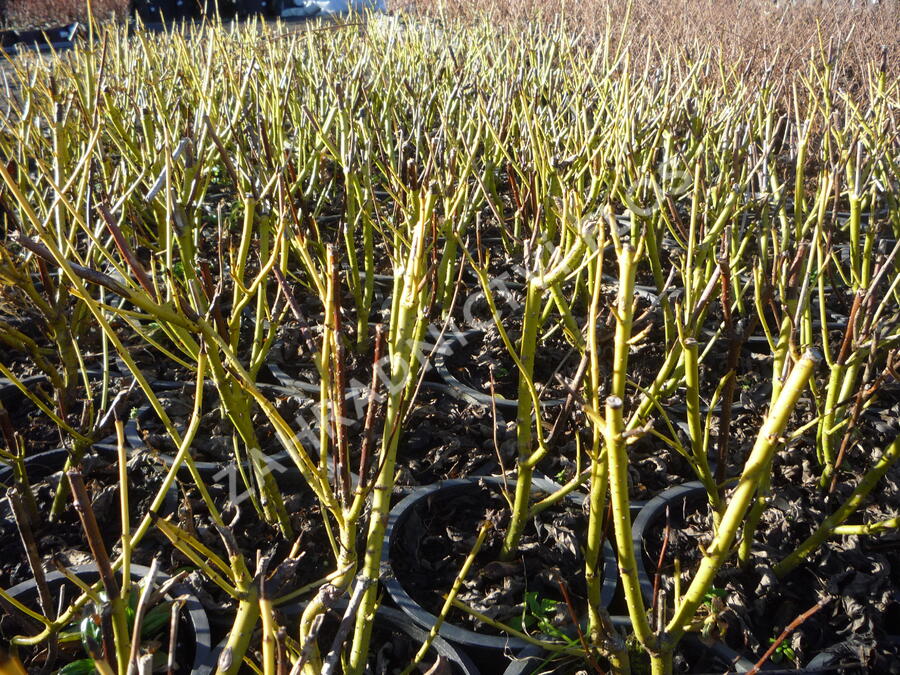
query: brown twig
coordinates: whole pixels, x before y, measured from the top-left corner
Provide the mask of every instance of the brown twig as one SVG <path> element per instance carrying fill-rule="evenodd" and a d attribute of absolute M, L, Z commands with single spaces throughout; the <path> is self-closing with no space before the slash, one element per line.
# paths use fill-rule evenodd
<path fill-rule="evenodd" d="M 156 299 L 157 295 L 151 279 L 131 249 L 122 232 L 109 210 L 106 204 L 101 204 L 97 207 L 120 252 L 137 279 L 139 283 L 151 298 Z"/>
<path fill-rule="evenodd" d="M 779 636 L 770 646 L 760 659 L 756 663 L 746 675 L 754 675 L 759 672 L 764 664 L 793 631 L 808 619 L 827 605 L 831 600 L 831 598 L 824 598 L 815 605 L 798 616 L 794 620 L 790 622 Z"/>
<path fill-rule="evenodd" d="M 665 553 L 666 553 L 670 535 L 669 511 L 667 506 L 666 513 L 666 523 L 663 535 L 662 545 L 657 562 L 656 571 L 654 575 L 651 613 L 657 612 L 657 600 L 661 576 L 661 569 L 663 565 Z"/>
<path fill-rule="evenodd" d="M 52 597 L 46 583 L 46 579 L 35 539 L 32 531 L 30 519 L 26 512 L 24 503 L 16 487 L 7 490 L 7 496 L 20 537 L 37 587 L 40 604 L 46 617 L 53 619 L 53 606 Z"/>
<path fill-rule="evenodd" d="M 384 326 L 380 323 L 376 325 L 371 385 L 368 394 L 367 406 L 363 434 L 363 440 L 360 455 L 359 472 L 359 489 L 364 489 L 366 485 L 368 459 L 374 442 L 374 425 L 379 378 L 379 366 L 384 340 Z"/>
<path fill-rule="evenodd" d="M 131 298 L 131 291 L 111 277 L 107 275 L 71 262 L 68 262 L 70 269 L 79 277 L 86 281 L 106 288 L 116 294 L 126 298 Z M 41 244 L 20 233 L 11 234 L 12 239 L 39 257 L 55 266 L 59 266 L 49 249 Z"/>
<path fill-rule="evenodd" d="M 509 489 L 507 482 L 506 471 L 497 435 L 497 410 L 495 392 L 494 368 L 491 364 L 489 367 L 489 386 L 491 401 L 492 429 L 492 437 L 494 449 L 497 457 L 501 475 L 504 485 L 505 490 Z"/>
<path fill-rule="evenodd" d="M 8 489 L 7 495 L 33 577 L 37 588 L 39 601 L 43 612 L 46 617 L 52 619 L 56 617 L 52 596 L 46 582 L 45 576 L 36 542 L 31 527 L 30 518 L 26 511 L 26 507 L 19 493 L 19 486 Z M 44 668 L 49 671 L 55 662 L 58 644 L 56 633 L 52 633 L 48 645 L 47 656 Z"/>
<path fill-rule="evenodd" d="M 578 396 L 578 391 L 586 374 L 589 363 L 589 355 L 585 353 L 580 362 L 577 370 L 570 382 L 566 382 L 562 376 L 557 375 L 567 390 L 567 395 L 563 406 L 559 414 L 556 418 L 550 433 L 546 441 L 548 447 L 552 446 L 557 436 L 562 430 L 564 426 L 564 422 L 568 417 L 571 411 L 572 407 Z M 537 411 L 539 415 L 540 407 Z"/>
<path fill-rule="evenodd" d="M 328 271 L 331 278 L 332 296 L 331 318 L 332 354 L 334 370 L 334 377 L 332 381 L 332 420 L 337 448 L 334 457 L 334 475 L 343 502 L 346 506 L 350 499 L 350 483 L 348 445 L 344 413 L 345 387 L 345 366 L 341 333 L 342 327 L 340 314 L 341 304 L 341 287 L 334 247 L 329 244 L 327 250 Z"/>
<path fill-rule="evenodd" d="M 108 598 L 114 598 L 119 596 L 119 587 L 94 513 L 80 471 L 71 469 L 67 474 L 71 488 L 74 504 L 77 511 L 102 582 Z"/>
<path fill-rule="evenodd" d="M 185 598 L 177 598 L 172 604 L 170 618 L 169 641 L 169 649 L 167 661 L 167 675 L 174 675 L 177 668 L 176 659 L 176 650 L 179 627 L 179 622 L 180 612 L 185 603 Z"/>
<path fill-rule="evenodd" d="M 287 630 L 283 627 L 279 627 L 275 634 L 276 644 L 276 675 L 287 675 L 288 671 L 288 664 L 286 643 L 287 635 Z"/>
<path fill-rule="evenodd" d="M 578 616 L 565 583 L 562 579 L 558 579 L 558 584 L 564 599 L 571 620 L 575 626 L 578 636 L 580 642 L 585 654 L 585 659 L 594 671 L 596 673 L 600 674 L 605 673 L 600 667 L 593 655 L 578 620 Z"/>
<path fill-rule="evenodd" d="M 306 320 L 299 304 L 290 289 L 284 276 L 278 267 L 274 266 L 272 270 L 278 284 L 280 290 L 287 302 L 292 314 L 299 324 L 300 334 L 311 354 L 315 353 L 318 351 Z"/>

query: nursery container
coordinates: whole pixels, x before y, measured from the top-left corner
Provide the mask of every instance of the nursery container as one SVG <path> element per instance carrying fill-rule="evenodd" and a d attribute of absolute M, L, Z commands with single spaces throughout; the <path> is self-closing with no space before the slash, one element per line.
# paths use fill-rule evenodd
<path fill-rule="evenodd" d="M 668 489 L 648 501 L 634 520 L 632 527 L 632 539 L 637 567 L 638 576 L 644 601 L 652 604 L 653 594 L 653 577 L 649 574 L 644 561 L 644 537 L 653 526 L 665 519 L 667 508 L 672 512 L 694 507 L 706 501 L 707 495 L 702 483 L 698 481 L 692 481 Z M 735 672 L 747 672 L 754 664 L 722 643 L 715 643 L 710 649 L 716 656 L 730 664 Z"/>
<path fill-rule="evenodd" d="M 31 484 L 63 471 L 65 464 L 69 457 L 69 453 L 64 447 L 32 455 L 24 460 L 26 474 Z M 175 512 L 178 502 L 178 492 L 177 487 L 174 483 L 167 492 L 159 511 L 160 516 L 165 517 Z M 12 513 L 8 500 L 4 497 L 0 502 L 0 532 L 7 525 L 14 527 Z M 12 468 L 4 465 L 0 470 L 0 484 L 10 484 L 13 478 Z M 105 459 L 111 462 L 115 462 L 115 454 L 107 450 L 97 450 Z"/>
<path fill-rule="evenodd" d="M 190 664 L 190 671 L 183 671 L 185 663 L 178 672 L 188 672 L 192 675 L 210 675 L 215 669 L 212 654 L 209 625 L 206 613 L 198 599 L 190 593 L 186 586 L 176 586 L 171 590 L 186 599 L 181 615 L 180 637 L 190 654 L 187 660 Z M 27 606 L 37 609 L 38 605 L 36 582 L 32 578 L 9 589 L 7 593 Z M 79 590 L 59 572 L 52 572 L 45 575 L 52 597 L 59 598 L 65 588 L 66 597 L 72 598 L 78 596 Z M 70 571 L 87 584 L 93 584 L 101 578 L 95 565 L 70 567 Z M 137 583 L 149 573 L 149 568 L 139 565 L 131 565 L 131 579 Z M 161 572 L 156 575 L 157 583 L 166 581 L 169 577 Z"/>
<path fill-rule="evenodd" d="M 375 619 L 375 628 L 382 627 L 399 634 L 403 634 L 411 638 L 418 646 L 424 643 L 428 636 L 429 631 L 411 622 L 405 613 L 389 607 L 381 606 L 376 610 Z M 480 671 L 468 654 L 439 635 L 432 641 L 431 650 L 443 658 L 450 664 L 452 675 L 480 675 Z M 281 607 L 283 614 L 290 619 L 296 619 L 305 607 L 305 603 L 297 605 Z M 332 608 L 331 616 L 337 619 L 343 615 L 348 605 L 346 598 L 337 601 Z M 373 642 L 370 646 L 370 652 L 378 649 L 378 645 Z M 224 647 L 224 643 L 216 648 L 218 652 Z"/>
<path fill-rule="evenodd" d="M 382 558 L 385 570 L 382 581 L 393 602 L 417 625 L 429 630 L 438 618 L 414 600 L 394 572 L 393 549 L 404 537 L 404 526 L 424 501 L 443 498 L 452 499 L 461 493 L 475 489 L 482 485 L 503 486 L 503 478 L 493 476 L 476 478 L 449 480 L 419 488 L 396 505 L 390 512 Z M 454 644 L 459 645 L 473 654 L 481 654 L 487 659 L 495 658 L 508 650 L 516 651 L 528 647 L 529 643 L 513 637 L 480 633 L 446 622 L 441 625 L 439 634 Z M 603 580 L 602 602 L 605 607 L 612 601 L 618 583 L 617 566 L 612 546 L 606 541 L 603 550 Z M 559 487 L 544 479 L 534 478 L 533 491 L 551 493 Z M 579 495 L 570 495 L 567 499 L 572 503 L 582 504 L 584 498 Z M 509 479 L 506 483 L 511 487 L 515 485 L 515 479 Z"/>
<path fill-rule="evenodd" d="M 148 449 L 139 430 L 139 424 L 154 418 L 156 412 L 148 405 L 139 409 L 135 415 L 125 425 L 125 436 L 131 452 L 146 451 L 154 452 L 155 456 L 167 467 L 171 467 L 174 461 L 174 456 Z M 299 471 L 287 452 L 281 451 L 265 456 L 265 461 L 277 482 L 295 483 L 299 475 Z M 196 470 L 205 478 L 217 478 L 222 479 L 235 464 L 233 458 L 227 461 L 195 461 Z M 179 476 L 186 480 L 190 480 L 191 474 L 187 466 L 182 465 L 179 470 Z M 245 470 L 249 470 L 249 463 L 245 461 L 242 465 Z"/>
<path fill-rule="evenodd" d="M 471 403 L 488 407 L 496 406 L 499 411 L 514 414 L 518 407 L 518 401 L 514 399 L 508 399 L 498 395 L 492 397 L 489 393 L 478 390 L 462 382 L 453 374 L 447 362 L 466 341 L 482 336 L 484 332 L 478 329 L 445 335 L 443 348 L 437 351 L 433 359 L 434 367 L 446 386 L 449 393 L 460 400 Z M 565 399 L 549 399 L 540 401 L 541 407 L 558 407 L 565 403 Z"/>

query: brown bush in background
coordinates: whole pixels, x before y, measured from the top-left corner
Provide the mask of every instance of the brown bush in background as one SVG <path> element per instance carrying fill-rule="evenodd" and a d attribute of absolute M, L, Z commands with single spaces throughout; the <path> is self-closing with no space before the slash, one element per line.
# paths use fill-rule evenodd
<path fill-rule="evenodd" d="M 868 0 L 441 0 L 439 0 L 388 0 L 389 10 L 427 18 L 475 21 L 485 17 L 497 24 L 511 26 L 556 21 L 590 39 L 601 36 L 608 30 L 622 37 L 635 53 L 645 54 L 648 43 L 663 51 L 673 48 L 680 50 L 711 46 L 720 51 L 725 62 L 763 68 L 771 64 L 786 71 L 815 52 L 827 52 L 830 40 L 848 68 L 881 61 L 884 46 L 888 64 L 900 63 L 900 0 L 883 0 L 873 3 Z M 86 0 L 0 0 L 0 9 L 5 3 L 8 27 L 44 26 L 86 19 Z M 126 17 L 129 0 L 92 0 L 95 16 L 101 20 Z"/>
<path fill-rule="evenodd" d="M 53 25 L 66 24 L 75 21 L 85 22 L 87 18 L 87 0 L 0 0 L 0 6 L 5 4 L 6 10 L 5 25 L 14 28 L 40 28 Z M 93 13 L 98 21 L 126 18 L 130 0 L 92 0 Z"/>
<path fill-rule="evenodd" d="M 893 0 L 872 3 L 864 0 L 659 0 L 545 0 L 394 0 L 389 8 L 426 17 L 474 21 L 487 14 L 493 22 L 512 26 L 556 21 L 591 40 L 601 36 L 609 29 L 614 36 L 621 36 L 634 53 L 643 59 L 648 45 L 663 52 L 711 47 L 720 52 L 723 61 L 736 67 L 763 70 L 770 66 L 786 75 L 813 54 L 838 57 L 845 76 L 858 78 L 867 65 L 879 65 L 883 60 L 895 70 L 900 62 L 900 2 Z"/>
<path fill-rule="evenodd" d="M 602 43 L 607 32 L 627 46 L 637 60 L 664 58 L 677 52 L 683 55 L 711 47 L 727 67 L 747 76 L 760 76 L 770 70 L 772 80 L 793 80 L 802 63 L 808 63 L 811 56 L 821 64 L 829 56 L 838 68 L 834 84 L 846 91 L 864 90 L 864 81 L 871 69 L 885 65 L 893 78 L 900 72 L 900 0 L 664 0 L 388 0 L 388 7 L 393 13 L 408 14 L 424 20 L 487 21 L 512 29 L 554 23 L 582 35 L 586 45 Z M 0 9 L 6 4 L 7 27 L 40 27 L 86 20 L 86 0 L 0 0 Z M 95 17 L 102 21 L 127 17 L 129 0 L 92 0 Z"/>

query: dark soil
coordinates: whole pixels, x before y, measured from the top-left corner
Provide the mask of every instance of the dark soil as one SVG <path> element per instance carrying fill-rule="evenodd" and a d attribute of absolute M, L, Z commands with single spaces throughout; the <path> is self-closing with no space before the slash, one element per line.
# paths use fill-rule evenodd
<path fill-rule="evenodd" d="M 298 479 L 296 489 L 292 490 L 282 482 L 281 492 L 294 532 L 294 541 L 287 541 L 276 528 L 264 522 L 249 499 L 233 500 L 233 488 L 226 477 L 218 481 L 207 480 L 207 488 L 240 551 L 258 551 L 271 557 L 270 574 L 266 583 L 267 591 L 277 598 L 322 578 L 334 570 L 334 561 L 319 505 L 307 487 Z M 207 507 L 195 486 L 186 482 L 181 484 L 179 509 L 173 523 L 196 536 L 198 540 L 222 556 L 226 556 L 223 540 L 214 523 Z M 224 592 L 196 571 L 186 579 L 210 615 L 214 643 L 225 637 L 232 624 L 235 604 Z M 186 566 L 193 568 L 193 564 L 178 551 L 173 550 L 166 562 L 173 570 Z"/>
<path fill-rule="evenodd" d="M 8 416 L 9 428 L 21 437 L 24 444 L 26 457 L 70 444 L 69 435 L 61 430 L 50 418 L 19 390 L 9 384 L 0 397 L 0 404 Z M 87 435 L 91 434 L 91 419 L 86 416 L 84 387 L 76 386 L 66 405 L 62 411 L 56 393 L 47 379 L 37 379 L 29 384 L 29 390 L 52 411 L 63 419 L 71 427 Z M 98 374 L 94 373 L 90 377 L 94 402 L 94 419 L 100 420 L 104 412 L 98 409 L 102 384 Z M 110 382 L 110 392 L 108 400 L 112 402 L 120 382 L 113 373 Z M 0 437 L 0 443 L 4 449 L 8 449 L 5 437 Z M 94 437 L 101 440 L 95 432 Z"/>
<path fill-rule="evenodd" d="M 525 593 L 534 592 L 538 598 L 554 600 L 556 604 L 547 618 L 559 627 L 572 622 L 559 585 L 564 584 L 578 612 L 584 609 L 585 589 L 583 575 L 583 561 L 576 534 L 584 531 L 587 525 L 581 507 L 570 504 L 542 512 L 527 528 L 515 559 L 507 563 L 498 560 L 506 525 L 509 520 L 509 508 L 497 488 L 484 485 L 447 495 L 438 494 L 422 502 L 397 536 L 392 552 L 392 562 L 395 574 L 409 594 L 427 610 L 437 615 L 443 603 L 442 595 L 449 590 L 465 558 L 471 551 L 481 522 L 488 518 L 494 524 L 457 599 L 501 623 L 514 624 L 523 619 Z M 493 633 L 493 629 L 474 620 L 463 612 L 453 610 L 447 620 L 478 632 Z"/>
<path fill-rule="evenodd" d="M 498 417 L 496 424 L 491 411 L 484 407 L 465 404 L 447 395 L 423 389 L 418 398 L 417 404 L 410 413 L 405 429 L 400 438 L 398 453 L 399 476 L 398 485 L 423 485 L 446 479 L 466 477 L 489 463 L 495 466 L 498 448 L 505 461 L 512 465 L 515 451 L 515 425 Z"/>
<path fill-rule="evenodd" d="M 857 479 L 872 462 L 871 449 L 880 445 L 867 443 L 853 451 L 834 495 L 826 496 L 818 487 L 815 454 L 799 446 L 783 452 L 774 460 L 773 498 L 759 528 L 751 566 L 744 571 L 730 563 L 720 571 L 716 584 L 722 597 L 710 600 L 715 616 L 716 633 L 731 646 L 757 660 L 791 620 L 820 601 L 828 601 L 824 608 L 799 626 L 786 641 L 803 664 L 822 651 L 834 652 L 843 662 L 860 664 L 843 672 L 900 673 L 900 537 L 895 533 L 866 537 L 832 537 L 802 565 L 779 582 L 771 568 L 810 535 L 817 525 L 849 496 Z M 711 525 L 707 505 L 701 500 L 699 511 L 693 508 L 670 514 L 670 533 L 662 571 L 664 585 L 669 586 L 675 557 L 680 558 L 683 569 L 693 570 L 699 559 L 700 547 L 710 542 Z M 852 520 L 856 522 L 875 522 L 900 515 L 900 467 L 894 466 Z M 662 524 L 646 540 L 645 560 L 648 571 L 655 569 L 662 538 Z M 682 580 L 682 589 L 689 583 L 689 577 Z"/>
<path fill-rule="evenodd" d="M 200 461 L 229 463 L 234 460 L 233 427 L 220 409 L 215 389 L 208 385 L 204 394 L 202 417 L 197 435 L 191 447 L 191 453 L 195 460 Z M 176 445 L 151 408 L 143 408 L 134 421 L 137 433 L 146 448 L 157 453 L 173 456 L 178 452 Z M 195 386 L 190 383 L 175 388 L 156 392 L 157 397 L 173 423 L 182 431 L 187 427 L 194 407 Z M 264 416 L 259 412 L 254 415 L 254 428 L 261 452 L 270 456 L 283 452 L 283 447 L 277 438 L 273 427 L 264 420 Z M 305 405 L 294 397 L 276 397 L 275 401 L 280 413 L 291 423 Z"/>
<path fill-rule="evenodd" d="M 305 383 L 316 384 L 320 383 L 320 376 L 313 359 L 317 357 L 322 345 L 322 334 L 319 328 L 303 331 L 296 322 L 289 322 L 279 328 L 284 339 L 274 346 L 268 357 L 267 361 L 275 364 L 291 378 Z M 345 387 L 347 391 L 351 390 L 366 389 L 371 385 L 375 343 L 374 339 L 375 325 L 369 325 L 369 337 L 360 349 L 349 337 L 345 340 L 343 352 Z M 345 335 L 351 336 L 355 333 L 349 325 L 344 325 Z M 384 366 L 385 373 L 390 371 Z M 388 328 L 385 324 L 385 336 Z M 286 387 L 289 383 L 282 382 Z"/>
<path fill-rule="evenodd" d="M 38 549 L 50 569 L 54 569 L 50 560 L 57 558 L 67 565 L 87 564 L 93 561 L 80 521 L 70 500 L 57 522 L 50 522 L 49 514 L 61 473 L 55 473 L 49 476 L 29 476 L 37 508 L 37 519 L 30 523 Z M 114 458 L 91 453 L 86 456 L 81 465 L 82 475 L 107 549 L 112 555 L 118 550 L 121 533 L 121 519 L 118 468 Z M 128 462 L 129 488 L 128 495 L 132 530 L 138 525 L 150 506 L 162 484 L 163 477 L 156 464 L 147 454 L 137 454 Z M 32 577 L 8 502 L 4 500 L 0 505 L 4 517 L 0 521 L 0 540 L 9 543 L 0 553 L 0 586 L 7 588 Z M 147 565 L 160 550 L 169 547 L 164 538 L 152 529 L 133 553 L 134 562 Z"/>
<path fill-rule="evenodd" d="M 447 365 L 451 373 L 463 383 L 482 393 L 490 394 L 492 377 L 494 394 L 515 401 L 518 397 L 518 368 L 510 356 L 499 333 L 493 325 L 488 325 L 482 337 L 477 335 L 467 339 L 467 344 L 456 347 L 447 360 Z M 539 338 L 534 367 L 534 383 L 542 400 L 565 397 L 569 390 L 556 379 L 557 373 L 569 381 L 577 369 L 581 357 L 558 330 L 548 339 Z M 505 328 L 511 341 L 516 346 L 520 337 L 521 323 L 509 323 Z"/>
<path fill-rule="evenodd" d="M 673 673 L 725 673 L 732 672 L 732 664 L 716 655 L 699 640 L 688 640 L 681 641 L 674 654 L 673 665 Z M 534 667 L 524 671 L 529 675 L 584 675 L 595 672 L 592 666 L 583 657 L 558 657 L 541 665 L 536 659 L 531 662 Z M 645 651 L 632 642 L 633 638 L 628 639 L 631 672 L 635 675 L 647 675 L 651 672 L 649 657 Z M 595 663 L 602 668 L 608 668 L 607 664 L 603 657 L 595 658 Z"/>

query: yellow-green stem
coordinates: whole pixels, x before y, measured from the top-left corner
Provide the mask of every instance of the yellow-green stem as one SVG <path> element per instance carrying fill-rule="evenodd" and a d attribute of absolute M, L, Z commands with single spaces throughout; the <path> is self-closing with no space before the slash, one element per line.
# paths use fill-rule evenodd
<path fill-rule="evenodd" d="M 774 569 L 776 576 L 782 578 L 804 561 L 808 555 L 824 542 L 832 533 L 836 527 L 840 525 L 859 508 L 863 501 L 900 456 L 900 436 L 888 446 L 879 460 L 863 477 L 846 502 L 834 513 L 823 521 L 815 531 L 788 556 L 776 565 Z"/>
<path fill-rule="evenodd" d="M 240 671 L 246 652 L 260 616 L 260 609 L 257 589 L 251 586 L 243 589 L 244 596 L 240 599 L 235 619 L 223 650 L 219 658 L 217 665 L 216 675 L 235 675 Z"/>
<path fill-rule="evenodd" d="M 772 457 L 797 402 L 821 357 L 817 352 L 809 351 L 796 364 L 783 388 L 778 400 L 766 417 L 736 488 L 723 514 L 720 529 L 707 549 L 695 576 L 666 628 L 668 633 L 667 648 L 672 649 L 685 632 L 714 581 L 718 571 L 729 555 L 741 524 L 763 477 L 764 472 L 768 471 Z"/>

